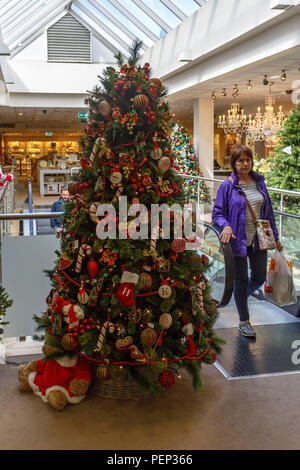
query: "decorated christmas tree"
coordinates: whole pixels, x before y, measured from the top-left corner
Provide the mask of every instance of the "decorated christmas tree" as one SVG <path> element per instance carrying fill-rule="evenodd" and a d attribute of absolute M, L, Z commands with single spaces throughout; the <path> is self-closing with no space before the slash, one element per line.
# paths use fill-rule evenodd
<path fill-rule="evenodd" d="M 197 176 L 202 177 L 203 175 L 200 169 L 197 155 L 192 143 L 191 138 L 186 128 L 178 122 L 173 126 L 171 135 L 172 141 L 172 145 L 171 147 L 172 151 L 176 157 L 180 171 L 185 175 L 191 175 L 191 178 L 184 179 L 183 189 L 187 196 L 192 201 L 197 201 L 198 186 L 199 188 L 199 201 L 203 203 L 210 203 L 211 201 L 208 189 L 204 182 L 200 180 L 199 184 L 197 179 L 193 178 L 193 176 Z"/>
<path fill-rule="evenodd" d="M 2 336 L 4 332 L 4 331 L 3 327 L 9 323 L 8 321 L 5 321 L 6 312 L 8 308 L 12 306 L 13 302 L 13 300 L 9 298 L 9 296 L 5 289 L 1 286 L 0 287 L 0 340 Z"/>
<path fill-rule="evenodd" d="M 298 104 L 295 109 L 291 110 L 288 116 L 284 121 L 282 129 L 278 133 L 279 145 L 275 146 L 275 151 L 268 159 L 269 170 L 265 172 L 265 174 L 268 186 L 283 189 L 300 191 L 300 174 L 299 170 L 300 164 L 300 104 Z M 297 197 L 285 197 L 285 210 L 300 214 L 300 201 Z M 278 208 L 280 195 L 273 195 L 273 200 L 277 201 L 276 205 Z"/>
<path fill-rule="evenodd" d="M 211 297 L 205 273 L 208 268 L 208 258 L 189 246 L 202 243 L 198 235 L 193 239 L 181 234 L 183 222 L 179 212 L 186 200 L 181 177 L 174 166 L 175 156 L 171 148 L 168 132 L 170 117 L 162 83 L 151 75 L 149 64 L 137 66 L 139 45 L 134 44 L 128 64 L 122 57 L 118 57 L 119 68 L 108 67 L 99 78 L 100 84 L 91 91 L 89 97 L 89 116 L 82 142 L 84 157 L 81 161 L 82 168 L 71 188 L 72 199 L 65 207 L 61 244 L 54 270 L 48 272 L 54 286 L 47 298 L 47 310 L 42 317 L 35 316 L 39 329 L 45 329 L 43 352 L 46 360 L 21 367 L 19 374 L 22 390 L 31 389 L 57 409 L 62 409 L 67 402 L 77 403 L 84 397 L 92 381 L 98 393 L 107 396 L 103 391 L 116 383 L 137 384 L 141 389 L 151 393 L 174 383 L 180 369 L 186 369 L 192 377 L 194 388 L 199 389 L 201 385 L 200 369 L 203 362 L 209 364 L 214 362 L 222 340 L 214 335 L 213 326 L 217 316 L 216 306 Z M 158 214 L 157 224 L 151 224 L 156 205 L 165 204 L 164 215 Z M 175 204 L 177 209 L 169 213 L 172 224 L 169 235 L 165 226 L 168 209 Z M 195 228 L 195 213 L 188 213 L 191 226 Z M 57 383 L 57 377 L 64 377 L 65 383 Z M 124 398 L 124 392 L 120 392 L 120 398 Z"/>

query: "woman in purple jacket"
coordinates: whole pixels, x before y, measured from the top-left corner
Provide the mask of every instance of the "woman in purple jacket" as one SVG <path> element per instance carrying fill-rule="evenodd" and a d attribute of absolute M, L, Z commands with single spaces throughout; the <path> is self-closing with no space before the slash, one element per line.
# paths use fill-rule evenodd
<path fill-rule="evenodd" d="M 255 338 L 256 334 L 249 321 L 248 297 L 264 283 L 266 277 L 267 263 L 267 250 L 259 250 L 255 224 L 242 194 L 246 195 L 251 204 L 258 219 L 269 220 L 276 240 L 277 249 L 281 252 L 282 248 L 279 238 L 272 206 L 263 175 L 253 171 L 253 157 L 251 148 L 241 145 L 237 145 L 232 148 L 231 156 L 232 176 L 222 183 L 217 193 L 212 215 L 213 223 L 221 229 L 220 237 L 223 243 L 230 243 L 233 251 L 235 270 L 234 296 L 240 318 L 239 329 L 244 336 Z M 248 280 L 248 267 L 247 258 L 249 258 L 251 276 Z"/>

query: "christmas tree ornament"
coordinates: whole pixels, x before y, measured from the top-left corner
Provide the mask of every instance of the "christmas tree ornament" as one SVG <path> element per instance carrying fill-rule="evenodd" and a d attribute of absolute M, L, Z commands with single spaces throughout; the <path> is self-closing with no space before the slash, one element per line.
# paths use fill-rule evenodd
<path fill-rule="evenodd" d="M 187 320 L 184 320 L 185 325 L 182 327 L 182 331 L 187 337 L 188 344 L 185 352 L 187 356 L 192 356 L 196 355 L 197 351 L 197 348 L 193 340 L 194 327 L 190 320 L 186 319 Z"/>
<path fill-rule="evenodd" d="M 205 282 L 203 281 L 199 281 L 201 282 L 197 283 L 197 297 L 199 304 L 202 315 L 203 314 L 205 313 L 204 309 L 203 294 L 203 290 L 205 286 Z"/>
<path fill-rule="evenodd" d="M 97 211 L 97 208 L 100 203 L 99 202 L 95 202 L 90 205 L 89 210 L 90 217 L 93 222 L 98 223 L 98 216 L 96 215 Z"/>
<path fill-rule="evenodd" d="M 110 114 L 111 108 L 110 104 L 105 100 L 101 100 L 98 105 L 98 110 L 102 115 L 106 117 Z"/>
<path fill-rule="evenodd" d="M 169 157 L 165 156 L 163 156 L 158 162 L 158 168 L 161 174 L 162 173 L 166 173 L 171 167 L 171 161 Z"/>
<path fill-rule="evenodd" d="M 98 352 L 101 351 L 103 344 L 107 331 L 108 329 L 110 333 L 113 333 L 115 329 L 114 324 L 108 320 L 103 324 L 100 333 L 95 350 L 96 351 Z"/>
<path fill-rule="evenodd" d="M 184 252 L 186 249 L 186 240 L 182 238 L 178 238 L 180 239 L 174 239 L 171 245 L 172 250 L 178 254 Z"/>
<path fill-rule="evenodd" d="M 146 273 L 141 273 L 139 277 L 139 281 L 138 283 L 141 290 L 148 290 L 151 288 L 152 284 L 152 278 L 150 274 Z"/>
<path fill-rule="evenodd" d="M 133 323 L 140 323 L 140 322 L 142 318 L 142 311 L 143 310 L 139 309 L 134 310 L 130 311 L 128 315 L 128 320 Z"/>
<path fill-rule="evenodd" d="M 131 307 L 135 305 L 133 290 L 134 292 L 134 288 L 138 281 L 139 277 L 139 275 L 135 273 L 127 271 L 123 271 L 121 279 L 120 284 L 116 293 L 116 295 L 120 302 L 127 307 Z"/>
<path fill-rule="evenodd" d="M 88 261 L 87 266 L 87 271 L 90 279 L 96 279 L 99 273 L 99 263 L 94 259 L 92 259 Z"/>
<path fill-rule="evenodd" d="M 118 351 L 125 352 L 130 348 L 133 343 L 133 339 L 131 336 L 127 336 L 124 338 L 118 339 L 116 342 L 116 348 Z"/>
<path fill-rule="evenodd" d="M 85 291 L 83 287 L 81 287 L 78 292 L 77 299 L 80 304 L 87 304 L 89 301 L 89 294 Z"/>
<path fill-rule="evenodd" d="M 160 315 L 159 322 L 160 326 L 164 329 L 169 329 L 172 324 L 173 319 L 172 318 L 171 314 L 167 313 L 164 313 Z"/>
<path fill-rule="evenodd" d="M 163 157 L 163 152 L 161 148 L 160 147 L 156 147 L 151 151 L 150 155 L 153 160 L 157 160 L 161 159 L 162 155 Z"/>
<path fill-rule="evenodd" d="M 145 95 L 140 93 L 135 96 L 133 100 L 134 106 L 137 109 L 145 109 L 149 104 L 149 98 Z"/>
<path fill-rule="evenodd" d="M 141 343 L 146 346 L 154 346 L 157 340 L 157 334 L 155 330 L 151 328 L 146 328 L 142 331 L 141 336 Z"/>
<path fill-rule="evenodd" d="M 114 107 L 112 111 L 112 115 L 113 119 L 117 120 L 121 120 L 122 119 L 122 115 L 120 111 L 120 108 L 118 107 Z"/>
<path fill-rule="evenodd" d="M 118 168 L 119 167 L 114 166 L 112 170 L 111 169 L 110 180 L 112 184 L 116 185 L 122 181 L 122 175 Z"/>
<path fill-rule="evenodd" d="M 162 83 L 159 79 L 155 78 L 151 78 L 149 83 L 150 85 L 151 86 L 156 88 L 158 92 L 162 89 Z"/>
<path fill-rule="evenodd" d="M 56 313 L 62 315 L 64 320 L 68 325 L 70 329 L 78 326 L 80 321 L 84 319 L 85 316 L 84 311 L 79 305 L 71 303 L 71 302 L 66 300 L 62 297 L 57 297 L 55 304 L 55 309 Z"/>
<path fill-rule="evenodd" d="M 122 182 L 118 182 L 120 183 L 112 184 L 111 187 L 112 189 L 116 189 L 117 188 L 116 194 L 114 196 L 112 200 L 112 202 L 116 202 L 121 196 L 124 190 L 124 188 Z"/>
<path fill-rule="evenodd" d="M 161 285 L 158 290 L 158 293 L 161 298 L 166 299 L 170 297 L 171 297 L 172 293 L 172 288 L 169 286 L 167 281 L 164 281 Z"/>
<path fill-rule="evenodd" d="M 76 349 L 78 345 L 78 343 L 76 339 L 72 333 L 67 333 L 62 337 L 61 341 L 61 345 L 65 351 L 72 351 Z"/>
<path fill-rule="evenodd" d="M 85 255 L 90 255 L 92 254 L 92 250 L 91 246 L 85 243 L 80 246 L 75 268 L 75 272 L 78 273 L 81 271 L 83 259 Z"/>
<path fill-rule="evenodd" d="M 167 370 L 162 371 L 159 375 L 159 381 L 161 386 L 165 388 L 168 388 L 172 386 L 175 382 L 175 374 L 171 371 L 167 369 Z"/>
<path fill-rule="evenodd" d="M 62 270 L 64 270 L 68 268 L 68 267 L 72 265 L 73 261 L 73 259 L 65 253 L 62 253 L 60 257 L 60 265 Z"/>
<path fill-rule="evenodd" d="M 197 264 L 195 265 L 202 264 L 202 259 L 201 255 L 200 255 L 197 253 L 192 253 L 192 254 L 188 256 L 188 259 L 191 264 Z"/>
<path fill-rule="evenodd" d="M 97 368 L 96 373 L 96 377 L 101 380 L 107 380 L 111 378 L 111 374 L 109 365 L 107 363 L 105 364 L 100 364 Z"/>
<path fill-rule="evenodd" d="M 139 350 L 137 346 L 133 345 L 129 347 L 130 353 L 130 357 L 134 360 L 144 363 L 147 362 L 147 359 L 145 355 Z"/>

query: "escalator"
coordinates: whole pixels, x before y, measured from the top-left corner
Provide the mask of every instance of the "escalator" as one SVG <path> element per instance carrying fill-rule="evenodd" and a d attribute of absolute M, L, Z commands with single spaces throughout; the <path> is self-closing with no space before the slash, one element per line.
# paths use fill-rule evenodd
<path fill-rule="evenodd" d="M 211 290 L 211 296 L 216 301 L 218 308 L 226 306 L 231 299 L 234 285 L 234 264 L 232 252 L 230 244 L 223 244 L 219 238 L 218 231 L 210 224 L 204 223 L 205 230 L 204 231 L 204 239 L 201 248 L 197 251 L 200 255 L 205 254 L 209 259 L 210 267 L 206 274 Z"/>

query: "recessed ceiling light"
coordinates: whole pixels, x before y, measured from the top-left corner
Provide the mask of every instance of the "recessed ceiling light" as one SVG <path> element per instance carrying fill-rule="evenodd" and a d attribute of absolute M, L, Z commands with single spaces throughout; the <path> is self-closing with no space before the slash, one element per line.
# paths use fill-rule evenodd
<path fill-rule="evenodd" d="M 278 75 L 274 76 L 269 77 L 272 79 L 276 79 L 281 77 Z"/>
<path fill-rule="evenodd" d="M 18 113 L 19 116 L 23 116 L 23 113 L 21 112 Z"/>

